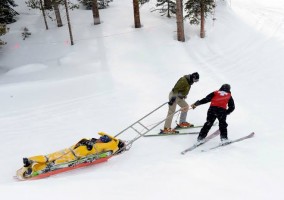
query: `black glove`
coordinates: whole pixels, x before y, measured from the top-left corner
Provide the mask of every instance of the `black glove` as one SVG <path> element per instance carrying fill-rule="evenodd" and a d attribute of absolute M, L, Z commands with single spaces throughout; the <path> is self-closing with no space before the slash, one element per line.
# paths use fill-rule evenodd
<path fill-rule="evenodd" d="M 168 103 L 171 107 L 174 103 L 176 99 L 176 96 L 172 96 L 174 97 L 171 97 L 170 101 Z"/>
<path fill-rule="evenodd" d="M 199 103 L 201 102 L 197 101 L 195 103 L 190 106 L 194 109 L 201 104 Z"/>

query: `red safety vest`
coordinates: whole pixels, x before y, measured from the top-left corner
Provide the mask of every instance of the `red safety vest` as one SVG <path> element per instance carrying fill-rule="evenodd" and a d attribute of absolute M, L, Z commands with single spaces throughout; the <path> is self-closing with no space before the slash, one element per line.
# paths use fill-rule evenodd
<path fill-rule="evenodd" d="M 220 107 L 226 109 L 227 109 L 227 105 L 229 100 L 231 97 L 231 93 L 229 93 L 222 91 L 215 91 L 214 94 L 214 96 L 211 101 L 211 105 L 209 106 L 213 106 Z"/>

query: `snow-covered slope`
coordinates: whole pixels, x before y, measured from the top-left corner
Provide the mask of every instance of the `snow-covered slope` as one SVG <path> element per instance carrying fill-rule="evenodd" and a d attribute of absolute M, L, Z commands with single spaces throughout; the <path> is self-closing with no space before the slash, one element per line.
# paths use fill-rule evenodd
<path fill-rule="evenodd" d="M 71 19 L 75 42 L 75 46 L 70 46 L 66 21 L 66 17 L 62 17 L 66 25 L 58 29 L 53 22 L 48 21 L 50 29 L 46 32 L 40 12 L 30 11 L 26 8 L 24 2 L 17 0 L 20 19 L 15 23 L 10 25 L 10 32 L 2 38 L 9 43 L 1 49 L 0 60 L 0 94 L 1 108 L 0 117 L 1 155 L 0 186 L 1 196 L 10 199 L 72 199 L 85 198 L 108 199 L 199 199 L 237 199 L 282 199 L 284 195 L 282 188 L 284 177 L 283 142 L 283 120 L 282 101 L 284 50 L 284 3 L 279 0 L 252 0 L 218 1 L 215 15 L 217 21 L 207 20 L 205 39 L 199 39 L 199 28 L 185 23 L 186 43 L 176 42 L 176 22 L 174 18 L 168 19 L 150 11 L 155 1 L 141 8 L 141 21 L 144 26 L 140 29 L 133 29 L 133 9 L 131 0 L 114 0 L 106 10 L 100 10 L 102 24 L 93 27 L 91 11 L 79 10 L 71 12 Z M 179 77 L 198 70 L 201 77 L 199 82 L 193 86 L 187 100 L 191 104 L 219 87 L 224 83 L 230 83 L 237 110 L 228 117 L 229 129 L 229 138 L 233 139 L 254 131 L 256 135 L 253 139 L 205 153 L 199 152 L 203 147 L 182 157 L 179 152 L 196 142 L 196 136 L 191 135 L 140 139 L 134 143 L 130 151 L 111 159 L 106 163 L 74 171 L 38 181 L 16 182 L 12 178 L 16 170 L 22 166 L 22 157 L 48 153 L 67 147 L 83 137 L 96 137 L 99 130 L 114 135 L 167 100 L 168 94 Z M 204 124 L 208 104 L 189 111 L 188 120 L 196 124 Z M 166 117 L 166 109 L 162 109 L 153 119 L 146 122 L 148 126 Z M 32 33 L 30 38 L 22 41 L 21 32 L 26 25 Z M 204 145 L 204 148 L 220 143 L 217 138 Z M 131 133 L 122 135 L 120 139 L 129 139 L 135 136 Z"/>

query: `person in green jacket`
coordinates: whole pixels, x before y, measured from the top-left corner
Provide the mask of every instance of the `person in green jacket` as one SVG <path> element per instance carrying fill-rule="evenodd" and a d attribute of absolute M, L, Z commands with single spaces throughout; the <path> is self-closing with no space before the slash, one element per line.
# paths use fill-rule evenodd
<path fill-rule="evenodd" d="M 169 107 L 166 120 L 165 119 L 164 129 L 159 133 L 163 134 L 167 134 L 176 133 L 176 130 L 171 128 L 171 127 L 173 116 L 176 110 L 176 106 L 177 104 L 182 108 L 182 112 L 181 112 L 179 124 L 178 123 L 177 127 L 182 127 L 182 128 L 194 126 L 186 121 L 187 113 L 189 107 L 186 101 L 184 100 L 186 99 L 191 87 L 194 83 L 199 81 L 199 76 L 198 72 L 194 72 L 194 73 L 187 75 L 184 76 L 179 79 L 172 90 L 169 95 Z"/>

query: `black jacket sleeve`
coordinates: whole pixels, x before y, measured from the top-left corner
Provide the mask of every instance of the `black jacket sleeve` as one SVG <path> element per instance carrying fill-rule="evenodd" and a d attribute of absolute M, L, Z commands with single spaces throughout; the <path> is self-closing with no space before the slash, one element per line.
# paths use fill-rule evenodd
<path fill-rule="evenodd" d="M 196 106 L 197 106 L 210 102 L 214 96 L 214 92 L 211 93 L 204 98 L 200 100 L 199 100 L 193 104 Z"/>
<path fill-rule="evenodd" d="M 228 104 L 228 108 L 226 112 L 227 114 L 228 115 L 234 111 L 235 107 L 234 101 L 232 96 L 229 100 Z"/>

